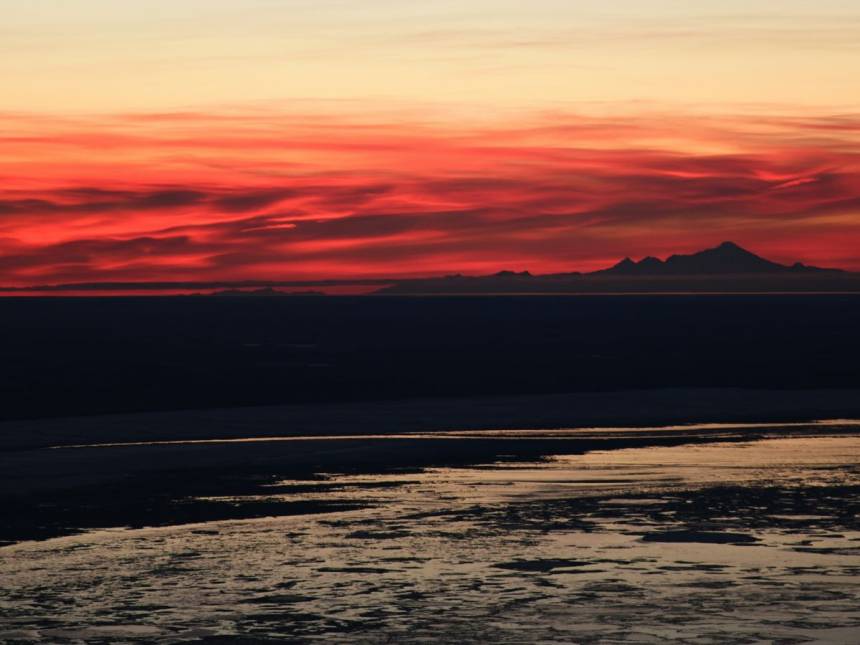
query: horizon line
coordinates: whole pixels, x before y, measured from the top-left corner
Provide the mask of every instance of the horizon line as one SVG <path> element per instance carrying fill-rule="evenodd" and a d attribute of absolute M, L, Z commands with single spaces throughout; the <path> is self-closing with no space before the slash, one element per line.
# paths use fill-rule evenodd
<path fill-rule="evenodd" d="M 567 277 L 587 277 L 601 279 L 670 279 L 718 277 L 749 275 L 745 273 L 644 275 L 640 276 L 620 275 L 607 275 L 605 271 L 627 262 L 639 263 L 626 256 L 612 267 L 591 271 L 571 271 L 539 274 L 533 274 L 529 270 L 519 271 L 502 269 L 493 273 L 470 275 L 457 272 L 415 277 L 335 278 L 300 280 L 245 279 L 241 280 L 192 280 L 116 281 L 99 281 L 41 284 L 25 286 L 0 286 L 0 293 L 86 291 L 118 290 L 133 291 L 144 291 L 198 289 L 264 288 L 343 287 L 378 286 L 454 278 L 475 279 L 501 276 L 530 278 Z M 691 254 L 674 254 L 659 262 L 665 262 L 672 257 L 689 257 L 727 247 L 731 247 L 766 260 L 733 241 L 724 241 L 719 244 Z M 852 276 L 860 273 L 831 267 L 822 270 Z M 813 269 L 820 268 L 797 262 L 794 266 L 798 265 Z M 781 274 L 758 273 L 753 276 L 772 275 L 786 276 Z M 793 265 L 772 263 L 788 269 Z M 643 259 L 650 259 L 654 257 L 645 255 Z"/>

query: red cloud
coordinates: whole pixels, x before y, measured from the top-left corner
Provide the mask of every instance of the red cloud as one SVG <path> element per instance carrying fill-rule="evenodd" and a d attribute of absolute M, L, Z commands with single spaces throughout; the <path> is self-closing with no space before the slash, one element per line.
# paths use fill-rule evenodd
<path fill-rule="evenodd" d="M 0 283 L 11 286 L 55 282 L 346 278 L 523 269 L 542 272 L 597 268 L 621 256 L 688 252 L 729 238 L 778 259 L 860 268 L 860 120 L 848 117 L 715 118 L 667 117 L 600 119 L 554 113 L 531 123 L 496 127 L 350 120 L 310 115 L 193 115 L 126 116 L 103 120 L 54 120 L 11 115 L 1 119 L 0 150 Z"/>

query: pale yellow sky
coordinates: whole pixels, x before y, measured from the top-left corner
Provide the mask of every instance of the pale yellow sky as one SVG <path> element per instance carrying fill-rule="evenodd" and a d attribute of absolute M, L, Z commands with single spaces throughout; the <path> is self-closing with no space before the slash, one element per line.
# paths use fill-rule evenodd
<path fill-rule="evenodd" d="M 767 104 L 849 111 L 860 105 L 860 2 L 806 2 L 622 0 L 616 2 L 540 0 L 525 3 L 508 0 L 439 1 L 341 0 L 152 0 L 134 3 L 109 0 L 0 0 L 0 74 L 4 87 L 0 110 L 18 112 L 139 112 L 301 101 L 342 101 L 370 105 L 449 104 L 487 109 L 548 108 L 591 102 L 623 103 L 640 102 L 710 106 Z"/>

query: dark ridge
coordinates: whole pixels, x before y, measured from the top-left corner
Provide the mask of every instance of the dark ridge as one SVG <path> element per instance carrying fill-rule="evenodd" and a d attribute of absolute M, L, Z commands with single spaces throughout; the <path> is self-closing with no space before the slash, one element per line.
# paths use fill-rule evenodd
<path fill-rule="evenodd" d="M 716 247 L 688 255 L 673 255 L 664 260 L 649 255 L 639 261 L 626 257 L 610 268 L 589 273 L 567 273 L 535 276 L 527 272 L 503 271 L 489 276 L 429 278 L 398 281 L 380 289 L 377 293 L 386 295 L 451 294 L 527 294 L 650 293 L 860 293 L 860 275 L 839 270 L 808 266 L 800 262 L 785 265 L 761 257 L 728 240 Z"/>
<path fill-rule="evenodd" d="M 681 276 L 807 273 L 819 273 L 823 272 L 842 273 L 836 269 L 824 269 L 805 265 L 799 262 L 789 266 L 770 261 L 755 254 L 730 241 L 726 241 L 716 247 L 689 255 L 673 255 L 664 261 L 649 256 L 638 262 L 626 258 L 616 265 L 606 270 L 596 272 L 592 275 L 656 276 L 662 275 Z"/>
<path fill-rule="evenodd" d="M 293 292 L 287 291 L 283 291 L 271 288 L 264 288 L 260 289 L 252 289 L 248 290 L 240 289 L 231 289 L 214 292 L 208 295 L 216 297 L 296 297 L 319 296 L 325 296 L 326 294 L 320 291 L 297 291 Z"/>
<path fill-rule="evenodd" d="M 800 262 L 785 265 L 765 259 L 728 240 L 716 247 L 689 255 L 673 255 L 664 261 L 652 256 L 636 261 L 628 257 L 612 267 L 590 273 L 570 272 L 537 276 L 527 271 L 502 270 L 490 276 L 465 276 L 459 273 L 430 278 L 409 278 L 331 279 L 295 281 L 250 280 L 240 281 L 216 281 L 100 282 L 36 285 L 24 287 L 0 286 L 0 293 L 12 295 L 20 293 L 99 293 L 108 291 L 134 293 L 181 291 L 223 290 L 225 295 L 280 295 L 285 288 L 318 289 L 345 287 L 377 287 L 380 294 L 480 293 L 651 292 L 717 292 L 724 291 L 757 292 L 853 292 L 860 291 L 860 276 L 837 269 L 809 266 Z M 731 282 L 689 282 L 690 279 L 722 278 L 733 278 Z M 675 279 L 679 282 L 648 282 L 644 279 Z M 752 278 L 764 278 L 765 282 L 754 282 Z M 607 283 L 608 277 L 620 281 Z"/>

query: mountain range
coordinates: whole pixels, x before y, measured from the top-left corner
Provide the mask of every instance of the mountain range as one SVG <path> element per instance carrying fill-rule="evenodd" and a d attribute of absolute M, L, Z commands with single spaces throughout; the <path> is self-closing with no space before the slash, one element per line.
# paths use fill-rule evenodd
<path fill-rule="evenodd" d="M 474 277 L 451 275 L 446 277 L 401 281 L 379 290 L 379 294 L 499 294 L 530 293 L 715 293 L 785 292 L 798 293 L 842 292 L 860 293 L 860 275 L 834 269 L 809 266 L 799 262 L 789 265 L 777 263 L 757 255 L 728 240 L 715 247 L 687 255 L 673 255 L 664 260 L 649 256 L 636 262 L 628 257 L 609 268 L 589 273 L 567 273 L 536 275 L 526 272 L 503 271 L 492 275 Z"/>
<path fill-rule="evenodd" d="M 732 242 L 727 241 L 714 248 L 708 249 L 689 255 L 673 255 L 664 261 L 652 256 L 647 257 L 637 262 L 626 258 L 611 268 L 596 272 L 591 275 L 657 276 L 662 275 L 713 275 L 776 274 L 843 273 L 838 269 L 826 269 L 805 265 L 799 262 L 792 265 L 784 265 L 763 258 L 747 250 Z"/>
<path fill-rule="evenodd" d="M 528 294 L 625 293 L 726 293 L 734 292 L 860 293 L 860 273 L 810 266 L 798 262 L 789 265 L 777 263 L 759 256 L 732 242 L 724 242 L 718 246 L 688 255 L 673 255 L 664 260 L 650 256 L 637 261 L 628 257 L 609 268 L 588 273 L 575 272 L 535 275 L 527 271 L 517 272 L 508 270 L 485 276 L 448 275 L 444 277 L 400 279 L 368 278 L 275 281 L 256 280 L 206 282 L 169 281 L 163 282 L 97 282 L 37 285 L 28 287 L 0 287 L 0 294 L 46 294 L 155 293 L 183 294 L 215 291 L 212 295 L 233 296 L 259 296 L 320 295 L 348 287 L 355 293 L 386 295 Z M 280 291 L 285 288 L 302 291 Z"/>

